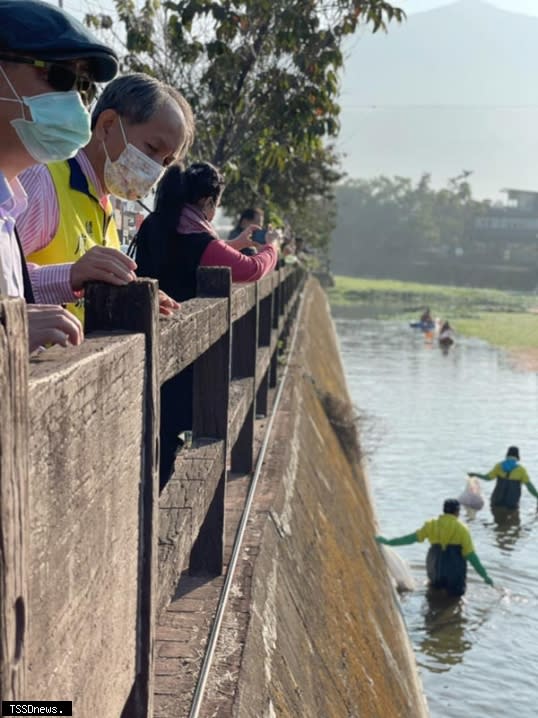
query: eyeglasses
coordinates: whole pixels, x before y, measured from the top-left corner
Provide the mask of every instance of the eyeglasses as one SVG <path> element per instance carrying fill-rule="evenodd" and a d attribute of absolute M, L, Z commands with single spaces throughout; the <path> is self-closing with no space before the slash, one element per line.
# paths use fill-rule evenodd
<path fill-rule="evenodd" d="M 96 93 L 96 85 L 88 76 L 67 65 L 14 55 L 14 56 L 0 54 L 0 60 L 21 64 L 27 64 L 43 70 L 47 70 L 47 82 L 55 91 L 65 92 L 75 90 L 80 94 L 82 99 L 85 104 L 90 104 L 95 97 Z"/>

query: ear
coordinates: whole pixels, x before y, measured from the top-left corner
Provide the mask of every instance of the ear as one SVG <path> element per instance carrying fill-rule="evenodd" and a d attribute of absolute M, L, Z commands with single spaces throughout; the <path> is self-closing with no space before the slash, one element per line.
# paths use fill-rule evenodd
<path fill-rule="evenodd" d="M 108 136 L 112 128 L 114 127 L 118 120 L 119 115 L 114 109 L 106 109 L 100 113 L 95 125 L 93 132 L 94 137 L 103 142 Z"/>

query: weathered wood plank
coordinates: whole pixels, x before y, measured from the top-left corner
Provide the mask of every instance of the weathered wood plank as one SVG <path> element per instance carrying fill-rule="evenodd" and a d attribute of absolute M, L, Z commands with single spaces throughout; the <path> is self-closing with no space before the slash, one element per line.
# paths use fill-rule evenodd
<path fill-rule="evenodd" d="M 253 395 L 255 390 L 256 376 L 256 355 L 258 343 L 259 308 L 256 285 L 251 285 L 251 294 L 254 298 L 254 303 L 251 307 L 241 318 L 234 322 L 232 329 L 232 379 L 247 378 L 251 381 Z M 252 471 L 254 460 L 254 442 L 255 404 L 251 401 L 235 442 L 230 442 L 231 450 L 231 471 L 241 473 L 248 473 Z"/>
<path fill-rule="evenodd" d="M 279 325 L 279 320 L 281 313 L 281 296 L 282 292 L 281 279 L 281 270 L 275 270 L 274 274 L 275 276 L 275 283 L 272 296 L 272 328 L 278 331 Z"/>
<path fill-rule="evenodd" d="M 221 476 L 224 463 L 225 453 L 223 440 L 212 441 L 204 440 L 199 444 L 181 451 L 176 459 L 174 474 L 161 493 L 159 504 L 159 597 L 158 604 L 160 609 L 166 606 L 173 594 L 180 572 L 186 568 L 194 538 L 200 529 Z"/>
<path fill-rule="evenodd" d="M 199 268 L 197 275 L 197 297 L 221 297 L 227 299 L 228 317 L 228 331 L 194 362 L 193 419 L 193 437 L 195 441 L 205 438 L 224 439 L 224 456 L 226 456 L 228 437 L 228 415 L 231 362 L 231 273 L 229 268 Z M 205 573 L 218 574 L 222 573 L 224 545 L 224 508 L 226 473 L 226 462 L 223 460 L 217 488 L 207 513 L 192 547 L 189 563 L 190 573 Z"/>
<path fill-rule="evenodd" d="M 235 322 L 243 316 L 253 307 L 256 302 L 256 286 L 253 282 L 249 284 L 240 284 L 232 286 L 231 303 L 231 316 L 232 322 Z"/>
<path fill-rule="evenodd" d="M 27 394 L 28 376 L 28 347 L 25 302 L 18 299 L 0 299 L 0 700 L 22 700 L 27 697 L 26 690 L 27 655 L 28 569 L 27 561 L 29 520 L 28 511 L 28 398 Z"/>
<path fill-rule="evenodd" d="M 160 336 L 159 346 L 160 356 L 160 379 L 163 383 L 192 363 L 199 355 L 203 353 L 224 334 L 228 331 L 228 305 L 226 299 L 202 299 L 196 298 L 182 303 L 181 310 L 171 317 L 161 319 L 159 326 Z"/>
<path fill-rule="evenodd" d="M 276 273 L 272 272 L 259 280 L 257 284 L 258 288 L 258 297 L 260 301 L 265 298 L 271 295 L 273 291 L 274 284 L 275 278 L 275 274 Z"/>
<path fill-rule="evenodd" d="M 265 376 L 268 372 L 271 360 L 271 351 L 270 347 L 259 347 L 257 353 L 257 364 L 256 385 L 256 390 L 258 390 Z"/>
<path fill-rule="evenodd" d="M 137 623 L 137 676 L 133 691 L 125 708 L 124 718 L 139 718 L 152 715 L 153 707 L 155 609 L 156 605 L 158 576 L 158 559 L 159 431 L 160 401 L 159 352 L 159 312 L 158 285 L 155 280 L 140 279 L 122 287 L 96 283 L 88 285 L 85 291 L 86 312 L 85 316 L 86 332 L 124 330 L 143 332 L 145 339 L 145 356 L 146 366 L 143 390 L 142 457 L 142 467 L 140 493 L 139 573 L 138 584 L 139 593 Z"/>
<path fill-rule="evenodd" d="M 144 463 L 143 427 L 146 365 L 144 339 L 140 334 L 109 338 L 88 338 L 80 348 L 48 350 L 31 362 L 29 387 L 30 433 L 28 449 L 31 460 L 29 500 L 31 572 L 29 598 L 30 631 L 28 645 L 29 679 L 26 697 L 32 701 L 55 696 L 73 699 L 74 714 L 119 718 L 136 677 L 138 657 L 137 634 L 139 595 L 140 487 L 143 481 Z"/>
<path fill-rule="evenodd" d="M 266 372 L 262 377 L 258 385 L 256 395 L 256 400 L 255 404 L 256 408 L 256 414 L 260 416 L 266 416 L 268 411 L 268 403 L 269 381 L 269 372 Z"/>
<path fill-rule="evenodd" d="M 271 294 L 260 301 L 259 306 L 259 318 L 258 341 L 259 346 L 269 346 L 271 341 L 272 321 L 272 307 L 273 303 Z"/>
<path fill-rule="evenodd" d="M 254 396 L 253 385 L 252 380 L 248 378 L 236 379 L 230 382 L 230 400 L 229 417 L 228 440 L 230 446 L 233 446 L 245 421 Z"/>

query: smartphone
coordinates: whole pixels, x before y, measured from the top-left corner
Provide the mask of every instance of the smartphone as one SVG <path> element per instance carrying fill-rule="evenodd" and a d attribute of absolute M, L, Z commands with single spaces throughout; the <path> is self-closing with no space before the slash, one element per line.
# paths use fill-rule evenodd
<path fill-rule="evenodd" d="M 267 229 L 258 229 L 260 230 L 255 230 L 252 234 L 252 240 L 256 242 L 261 244 L 265 244 L 266 243 L 266 239 Z"/>

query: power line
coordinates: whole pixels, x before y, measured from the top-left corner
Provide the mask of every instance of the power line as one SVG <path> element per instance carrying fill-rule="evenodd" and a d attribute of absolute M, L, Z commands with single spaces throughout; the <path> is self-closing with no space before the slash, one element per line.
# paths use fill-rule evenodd
<path fill-rule="evenodd" d="M 499 104 L 458 104 L 440 103 L 434 104 L 423 103 L 380 104 L 376 103 L 368 104 L 350 104 L 344 103 L 340 105 L 341 109 L 387 110 L 400 109 L 438 109 L 442 110 L 447 109 L 476 109 L 499 110 L 505 109 L 516 110 L 534 110 L 538 109 L 538 104 L 517 104 L 511 105 L 507 104 L 503 105 Z"/>

